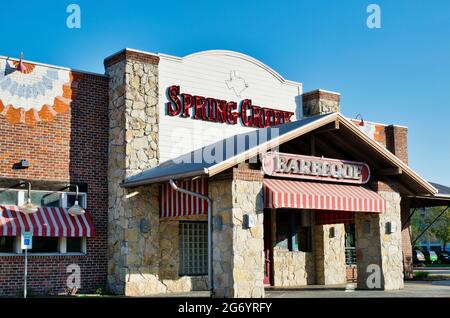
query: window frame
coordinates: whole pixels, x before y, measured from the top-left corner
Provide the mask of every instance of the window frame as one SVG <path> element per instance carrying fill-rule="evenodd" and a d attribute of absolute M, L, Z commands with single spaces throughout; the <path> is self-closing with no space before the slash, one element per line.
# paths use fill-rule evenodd
<path fill-rule="evenodd" d="M 42 253 L 34 253 L 29 251 L 27 254 L 30 256 L 80 256 L 87 255 L 87 237 L 79 237 L 82 239 L 81 244 L 81 252 L 67 252 L 67 237 L 58 237 L 58 252 Z M 31 190 L 32 194 L 33 192 L 56 193 L 60 195 L 59 200 L 61 208 L 69 208 L 67 205 L 68 200 L 68 195 L 76 195 L 76 192 L 68 191 L 67 192 L 61 191 L 37 190 Z M 24 256 L 24 251 L 20 249 L 21 243 L 21 238 L 19 235 L 15 237 L 13 248 L 14 253 L 0 253 L 0 257 L 3 256 Z M 17 205 L 20 206 L 26 202 L 26 198 L 27 190 L 23 189 L 18 189 L 0 188 L 0 191 L 6 190 L 18 192 L 17 199 Z M 79 192 L 79 203 L 83 208 L 87 208 L 87 192 Z"/>

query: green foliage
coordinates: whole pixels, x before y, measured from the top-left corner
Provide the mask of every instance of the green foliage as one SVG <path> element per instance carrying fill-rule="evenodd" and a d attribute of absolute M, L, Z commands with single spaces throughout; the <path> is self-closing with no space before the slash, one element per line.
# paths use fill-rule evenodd
<path fill-rule="evenodd" d="M 100 295 L 105 295 L 106 293 L 103 288 L 97 288 L 95 292 L 95 294 Z"/>
<path fill-rule="evenodd" d="M 424 234 L 419 240 L 436 241 L 442 241 L 443 245 L 442 248 L 444 249 L 447 243 L 450 243 L 450 213 L 448 209 Z M 441 213 L 447 207 L 431 207 L 424 210 L 420 209 L 416 211 L 411 219 L 412 239 L 413 240 Z"/>
<path fill-rule="evenodd" d="M 414 272 L 413 277 L 414 280 L 424 280 L 424 279 L 429 277 L 429 272 L 419 271 L 418 272 Z"/>
<path fill-rule="evenodd" d="M 96 289 L 95 293 L 96 295 L 105 296 L 109 296 L 113 295 L 109 290 L 101 287 L 100 287 Z"/>

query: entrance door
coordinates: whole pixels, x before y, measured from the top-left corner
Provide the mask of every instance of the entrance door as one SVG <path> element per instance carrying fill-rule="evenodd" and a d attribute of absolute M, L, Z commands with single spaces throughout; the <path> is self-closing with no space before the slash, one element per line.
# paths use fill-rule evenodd
<path fill-rule="evenodd" d="M 271 256 L 272 251 L 271 246 L 271 211 L 266 209 L 265 211 L 264 209 L 264 284 L 266 285 L 270 285 L 271 271 L 271 262 L 272 254 Z"/>

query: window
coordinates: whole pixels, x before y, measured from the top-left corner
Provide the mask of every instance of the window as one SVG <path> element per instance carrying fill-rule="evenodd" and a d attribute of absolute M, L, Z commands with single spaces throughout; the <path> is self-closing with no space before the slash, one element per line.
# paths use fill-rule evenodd
<path fill-rule="evenodd" d="M 34 253 L 32 254 L 39 253 L 57 253 L 59 252 L 58 248 L 59 238 L 57 237 L 33 237 L 32 245 L 32 249 L 28 250 L 28 253 Z"/>
<path fill-rule="evenodd" d="M 0 239 L 0 253 L 13 253 L 14 251 L 14 245 L 15 237 L 11 236 L 1 236 Z"/>
<path fill-rule="evenodd" d="M 186 275 L 207 275 L 207 265 L 208 243 L 207 226 L 207 222 L 180 222 L 179 225 L 180 253 L 180 266 L 179 273 L 181 276 Z"/>
<path fill-rule="evenodd" d="M 38 237 L 34 236 L 33 239 L 32 249 L 27 252 L 31 254 L 50 253 L 58 254 L 73 253 L 86 253 L 86 238 L 82 237 L 67 238 L 65 237 Z M 30 194 L 31 202 L 37 206 L 44 207 L 59 207 L 68 208 L 74 205 L 76 197 L 75 192 L 52 191 L 32 190 Z M 4 189 L 0 188 L 0 205 L 21 205 L 26 202 L 28 192 L 24 189 Z M 0 236 L 0 253 L 15 254 L 24 252 L 20 250 L 20 237 L 8 237 Z M 79 205 L 86 209 L 87 201 L 87 193 L 81 192 L 78 197 Z"/>
<path fill-rule="evenodd" d="M 278 249 L 283 249 L 291 251 L 295 251 L 312 252 L 312 234 L 310 220 L 310 211 L 286 210 L 279 209 L 276 213 L 276 245 Z"/>
<path fill-rule="evenodd" d="M 277 248 L 286 250 L 289 249 L 290 251 L 289 245 L 290 245 L 289 241 L 291 236 L 290 233 L 290 224 L 289 226 L 290 218 L 290 213 L 288 212 L 280 210 L 276 212 L 276 244 Z"/>
<path fill-rule="evenodd" d="M 0 189 L 0 204 L 3 205 L 17 205 L 18 203 L 18 191 L 4 189 Z"/>
<path fill-rule="evenodd" d="M 59 207 L 68 208 L 72 206 L 75 202 L 76 196 L 74 192 L 48 191 L 36 190 L 32 190 L 30 194 L 31 202 L 36 205 L 42 207 Z M 0 188 L 0 205 L 20 205 L 26 202 L 27 197 L 26 190 L 18 189 L 4 189 Z M 78 196 L 79 205 L 86 209 L 87 203 L 87 194 L 82 192 Z"/>
<path fill-rule="evenodd" d="M 355 237 L 355 224 L 345 224 L 345 253 L 346 263 L 347 265 L 356 264 L 356 258 Z"/>
<path fill-rule="evenodd" d="M 69 253 L 83 253 L 84 251 L 83 243 L 84 239 L 81 237 L 71 237 L 66 239 L 66 252 Z"/>
<path fill-rule="evenodd" d="M 43 207 L 61 207 L 61 196 L 59 193 L 51 192 L 33 192 L 33 190 L 30 194 L 32 204 Z"/>

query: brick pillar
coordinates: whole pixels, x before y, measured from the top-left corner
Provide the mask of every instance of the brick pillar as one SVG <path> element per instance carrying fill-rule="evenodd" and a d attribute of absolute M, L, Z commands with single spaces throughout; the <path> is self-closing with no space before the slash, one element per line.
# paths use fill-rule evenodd
<path fill-rule="evenodd" d="M 213 216 L 214 220 L 221 219 L 221 228 L 213 227 L 213 275 L 216 297 L 264 297 L 264 258 L 263 247 L 263 195 L 262 176 L 257 174 L 253 177 L 249 174 L 240 174 L 238 171 L 235 175 L 224 178 L 215 178 L 209 182 L 210 194 L 213 201 Z M 249 215 L 255 219 L 255 227 L 249 228 L 244 227 L 244 215 Z"/>
<path fill-rule="evenodd" d="M 407 134 L 408 130 L 407 127 L 398 126 L 392 125 L 387 126 L 385 131 L 386 133 L 386 148 L 389 150 L 405 163 L 408 164 L 408 155 Z"/>
<path fill-rule="evenodd" d="M 302 95 L 303 111 L 303 117 L 307 117 L 329 113 L 334 112 L 340 112 L 340 94 L 338 93 L 318 89 L 308 92 L 307 92 Z"/>
<path fill-rule="evenodd" d="M 413 262 L 412 255 L 411 236 L 410 238 L 411 229 L 410 225 L 405 225 L 405 224 L 409 217 L 410 211 L 409 201 L 407 197 L 403 196 L 401 204 L 401 228 L 405 227 L 402 231 L 402 239 L 403 261 L 404 272 L 405 278 L 412 279 L 412 272 Z M 386 127 L 386 148 L 389 150 L 405 163 L 408 164 L 408 142 L 407 135 L 408 131 L 407 127 L 391 125 Z"/>
<path fill-rule="evenodd" d="M 413 261 L 411 235 L 411 227 L 408 220 L 410 213 L 411 213 L 410 208 L 409 199 L 406 197 L 401 197 L 401 220 L 402 228 L 408 222 L 407 226 L 402 231 L 402 243 L 403 259 L 404 275 L 406 279 L 413 279 Z"/>
<path fill-rule="evenodd" d="M 402 242 L 400 210 L 400 196 L 395 186 L 380 182 L 374 182 L 372 186 L 386 201 L 387 205 L 386 212 L 381 214 L 371 213 L 355 213 L 356 248 L 357 260 L 357 285 L 359 289 L 371 289 L 372 287 L 368 285 L 368 281 L 371 282 L 375 275 L 379 275 L 380 283 L 379 288 L 385 290 L 394 290 L 403 288 Z M 393 223 L 398 227 L 394 233 L 387 233 L 387 223 Z"/>
<path fill-rule="evenodd" d="M 159 226 L 158 207 L 158 192 L 156 187 L 142 187 L 134 189 L 124 189 L 119 186 L 125 178 L 150 167 L 156 166 L 159 160 L 158 139 L 158 124 L 159 120 L 158 107 L 158 56 L 132 51 L 126 49 L 104 60 L 106 73 L 109 77 L 109 141 L 108 186 L 109 198 L 108 227 L 108 285 L 110 290 L 116 294 L 139 295 L 163 291 L 163 287 L 157 283 L 155 278 L 158 272 L 157 258 L 151 255 L 158 255 L 158 230 Z"/>

